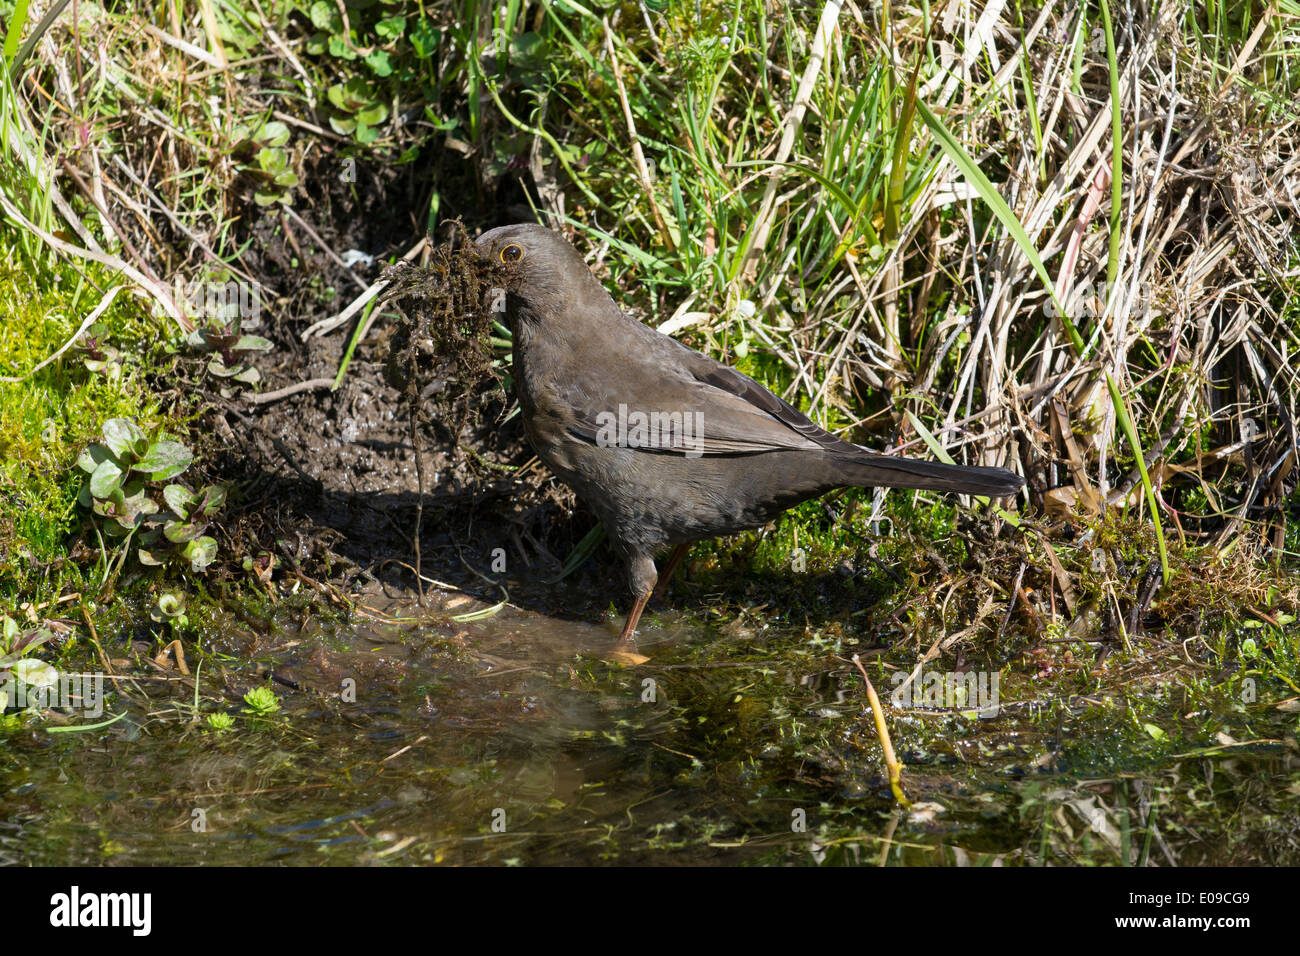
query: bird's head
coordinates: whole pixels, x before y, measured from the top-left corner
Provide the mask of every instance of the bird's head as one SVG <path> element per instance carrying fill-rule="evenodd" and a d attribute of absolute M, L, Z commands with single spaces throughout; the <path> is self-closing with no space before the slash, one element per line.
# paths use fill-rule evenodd
<path fill-rule="evenodd" d="M 542 322 L 550 326 L 572 326 L 575 333 L 583 317 L 600 315 L 607 308 L 618 310 L 576 249 L 559 233 L 538 224 L 515 224 L 492 229 L 480 236 L 476 243 L 480 251 L 493 261 L 507 267 L 511 275 L 508 291 L 514 301 L 508 310 L 512 324 L 521 320 Z"/>

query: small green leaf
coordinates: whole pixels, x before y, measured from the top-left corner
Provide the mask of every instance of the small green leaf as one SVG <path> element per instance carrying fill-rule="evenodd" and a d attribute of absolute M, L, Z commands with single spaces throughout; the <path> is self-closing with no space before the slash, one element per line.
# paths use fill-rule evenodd
<path fill-rule="evenodd" d="M 124 418 L 114 418 L 105 422 L 102 429 L 105 443 L 115 456 L 125 461 L 132 460 L 142 454 L 147 440 L 142 430 L 131 420 Z"/>
<path fill-rule="evenodd" d="M 12 667 L 12 671 L 17 678 L 33 688 L 46 688 L 51 687 L 58 683 L 59 676 L 57 670 L 49 664 L 41 660 L 28 658 L 17 661 Z"/>
<path fill-rule="evenodd" d="M 337 35 L 329 37 L 328 48 L 331 55 L 337 58 L 351 61 L 356 59 L 357 55 L 355 51 L 346 42 L 342 36 Z"/>
<path fill-rule="evenodd" d="M 365 124 L 371 126 L 375 126 L 385 121 L 388 116 L 388 107 L 382 103 L 375 103 L 356 112 L 356 117 L 359 123 Z"/>
<path fill-rule="evenodd" d="M 348 116 L 340 116 L 336 115 L 329 118 L 329 122 L 332 129 L 337 133 L 341 135 L 350 135 L 356 128 L 356 120 Z"/>
<path fill-rule="evenodd" d="M 359 77 L 354 77 L 341 84 L 334 84 L 327 89 L 327 98 L 336 108 L 348 112 L 353 112 L 371 105 L 375 98 L 365 80 Z"/>
<path fill-rule="evenodd" d="M 401 36 L 404 32 L 406 24 L 406 18 L 398 16 L 394 16 L 378 21 L 375 25 L 375 31 L 380 36 L 389 39 L 393 39 Z"/>
<path fill-rule="evenodd" d="M 107 447 L 103 445 L 94 444 L 87 447 L 77 459 L 77 466 L 88 474 L 93 473 L 100 463 L 109 458 L 111 453 Z"/>
<path fill-rule="evenodd" d="M 187 488 L 177 484 L 169 484 L 163 490 L 164 500 L 172 512 L 182 518 L 188 518 L 191 506 L 196 502 L 197 496 Z"/>
<path fill-rule="evenodd" d="M 109 495 L 102 498 L 93 498 L 93 512 L 99 515 L 109 517 L 115 517 L 125 512 L 124 495 L 121 488 L 114 488 Z"/>
<path fill-rule="evenodd" d="M 309 15 L 313 26 L 322 31 L 334 32 L 342 29 L 342 22 L 335 4 L 318 0 L 311 5 Z"/>
<path fill-rule="evenodd" d="M 205 528 L 205 523 L 173 520 L 169 520 L 164 524 L 163 533 L 168 540 L 174 543 L 183 543 L 191 541 L 198 537 Z"/>
<path fill-rule="evenodd" d="M 161 481 L 171 478 L 186 470 L 192 462 L 192 453 L 184 444 L 173 441 L 159 441 L 150 446 L 144 456 L 133 466 L 134 470 L 147 474 L 152 480 Z"/>
<path fill-rule="evenodd" d="M 217 550 L 217 542 L 211 536 L 202 536 L 187 543 L 182 550 L 182 555 L 190 561 L 191 569 L 196 572 L 203 571 L 215 558 Z"/>
<path fill-rule="evenodd" d="M 254 136 L 257 141 L 271 147 L 283 146 L 290 137 L 290 131 L 286 125 L 278 121 L 271 121 L 262 125 Z"/>
<path fill-rule="evenodd" d="M 115 459 L 107 458 L 99 464 L 91 475 L 89 481 L 90 493 L 97 498 L 106 499 L 110 497 L 114 491 L 120 491 L 123 478 L 123 469 Z"/>
<path fill-rule="evenodd" d="M 270 148 L 259 149 L 257 156 L 258 165 L 262 171 L 272 175 L 287 168 L 289 162 L 287 154 L 282 149 Z"/>
<path fill-rule="evenodd" d="M 430 57 L 441 43 L 442 37 L 442 31 L 429 25 L 427 21 L 423 21 L 413 30 L 410 37 L 412 46 L 417 57 L 423 59 Z"/>
<path fill-rule="evenodd" d="M 202 497 L 194 511 L 195 516 L 211 517 L 226 501 L 228 489 L 223 485 L 209 485 L 203 489 Z"/>
<path fill-rule="evenodd" d="M 1143 723 L 1143 728 L 1145 732 L 1155 740 L 1163 742 L 1168 739 L 1167 733 L 1160 727 L 1151 723 Z"/>
<path fill-rule="evenodd" d="M 143 523 L 145 516 L 157 513 L 159 509 L 157 503 L 141 490 L 124 498 L 120 503 L 115 503 L 115 520 L 125 529 L 132 530 L 138 527 Z"/>
<path fill-rule="evenodd" d="M 172 623 L 179 626 L 185 626 L 188 622 L 185 615 L 186 603 L 186 598 L 184 594 L 179 592 L 164 592 L 159 598 L 156 606 L 150 611 L 150 618 L 157 623 Z"/>

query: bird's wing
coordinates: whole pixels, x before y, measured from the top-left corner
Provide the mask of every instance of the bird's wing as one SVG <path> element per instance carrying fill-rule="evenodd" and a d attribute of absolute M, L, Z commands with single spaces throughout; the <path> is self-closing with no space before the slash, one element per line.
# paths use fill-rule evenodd
<path fill-rule="evenodd" d="M 635 334 L 619 376 L 565 376 L 565 384 L 554 383 L 558 397 L 568 410 L 566 427 L 571 435 L 596 444 L 628 446 L 651 452 L 696 455 L 739 455 L 787 449 L 857 449 L 816 425 L 802 413 L 748 377 L 639 323 L 634 323 L 650 335 Z"/>
<path fill-rule="evenodd" d="M 737 398 L 774 419 L 803 440 L 800 444 L 807 442 L 832 450 L 857 450 L 855 446 L 833 435 L 813 422 L 800 411 L 746 375 L 707 356 L 670 339 L 672 343 L 688 356 L 687 369 L 696 380 Z"/>

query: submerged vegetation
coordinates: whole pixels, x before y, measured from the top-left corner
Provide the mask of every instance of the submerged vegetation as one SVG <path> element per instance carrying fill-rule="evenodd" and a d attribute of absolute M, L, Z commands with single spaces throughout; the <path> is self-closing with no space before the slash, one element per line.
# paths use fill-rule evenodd
<path fill-rule="evenodd" d="M 1296 423 L 1300 344 L 1300 5 L 1168 3 L 1150 11 L 1097 3 L 989 8 L 979 30 L 956 8 L 769 3 L 345 0 L 127 7 L 80 2 L 38 22 L 24 3 L 0 3 L 0 673 L 33 687 L 85 669 L 112 675 L 109 733 L 256 751 L 269 767 L 302 722 L 332 729 L 294 753 L 294 785 L 317 786 L 310 762 L 350 762 L 355 726 L 370 726 L 381 744 L 358 744 L 357 768 L 396 752 L 366 681 L 396 693 L 395 738 L 423 740 L 419 715 L 459 715 L 468 736 L 401 783 L 467 823 L 414 839 L 413 860 L 474 859 L 460 837 L 513 798 L 550 849 L 513 836 L 479 859 L 636 859 L 722 848 L 745 860 L 940 862 L 1295 862 L 1300 510 Z M 528 627 L 509 602 L 589 619 L 621 593 L 588 516 L 532 460 L 509 397 L 508 331 L 464 306 L 490 285 L 441 240 L 456 217 L 477 228 L 534 218 L 567 232 L 627 311 L 757 378 L 836 433 L 883 451 L 1013 467 L 1030 481 L 1020 500 L 998 506 L 922 494 L 848 489 L 799 507 L 765 530 L 696 546 L 672 592 L 677 610 L 646 617 L 667 647 L 643 676 L 592 660 L 590 644 L 520 659 L 492 642 Z M 897 843 L 876 833 L 887 794 L 855 657 L 885 700 L 911 797 L 921 802 Z M 18 706 L 10 695 L 2 729 L 77 726 L 76 707 Z M 1002 717 L 982 721 L 952 692 L 970 673 L 1001 694 Z M 413 590 L 415 571 L 436 580 L 435 612 L 375 602 L 381 588 Z M 406 648 L 410 658 L 364 663 L 346 650 L 349 627 Z M 633 833 L 621 818 L 659 786 L 690 795 Z M 523 675 L 485 695 L 479 676 L 510 660 Z M 355 791 L 381 806 L 390 793 L 359 770 Z M 537 700 L 583 715 L 566 724 L 538 717 Z M 790 810 L 816 808 L 812 827 L 790 830 Z M 552 784 L 571 767 L 594 768 L 581 784 Z M 199 779 L 206 765 L 187 750 L 179 765 Z M 111 773 L 84 755 L 89 781 Z M 1216 851 L 1205 834 L 1239 833 Z"/>

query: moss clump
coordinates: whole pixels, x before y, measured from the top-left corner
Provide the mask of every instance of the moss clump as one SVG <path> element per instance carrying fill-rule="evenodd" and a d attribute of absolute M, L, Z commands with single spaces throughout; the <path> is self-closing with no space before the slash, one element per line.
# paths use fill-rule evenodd
<path fill-rule="evenodd" d="M 509 334 L 497 321 L 500 310 L 494 308 L 490 300 L 508 287 L 515 273 L 512 267 L 484 256 L 457 220 L 450 240 L 434 249 L 428 267 L 402 261 L 385 270 L 384 277 L 389 283 L 384 299 L 396 302 L 405 314 L 397 321 L 385 366 L 386 381 L 401 392 L 413 408 L 419 404 L 430 382 L 430 372 L 446 378 L 446 388 L 439 389 L 448 403 L 495 388 L 499 378 L 494 366 L 492 335 L 495 325 L 502 334 Z"/>
<path fill-rule="evenodd" d="M 99 320 L 96 338 L 100 353 L 112 361 L 95 360 L 82 348 L 85 336 L 53 362 L 31 371 L 67 343 L 113 281 L 96 269 L 83 276 L 69 266 L 11 268 L 0 265 L 0 375 L 0 412 L 0 598 L 13 604 L 47 598 L 68 587 L 79 588 L 83 571 L 68 564 L 69 535 L 79 521 L 75 501 L 84 477 L 74 466 L 79 452 L 109 418 L 130 418 L 153 431 L 171 422 L 147 387 L 152 342 L 157 342 L 157 326 L 134 298 L 121 293 Z M 12 239 L 0 234 L 0 263 L 20 260 Z"/>

